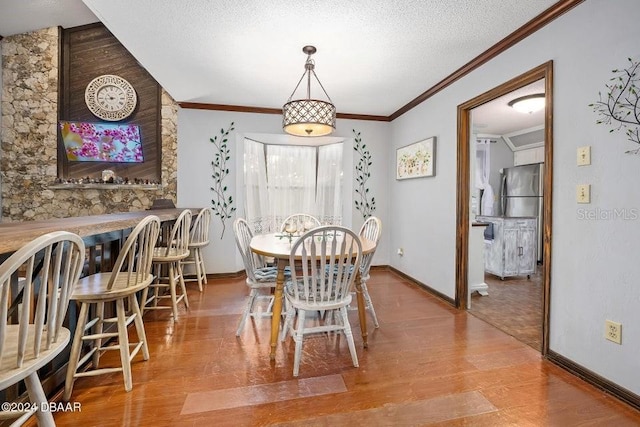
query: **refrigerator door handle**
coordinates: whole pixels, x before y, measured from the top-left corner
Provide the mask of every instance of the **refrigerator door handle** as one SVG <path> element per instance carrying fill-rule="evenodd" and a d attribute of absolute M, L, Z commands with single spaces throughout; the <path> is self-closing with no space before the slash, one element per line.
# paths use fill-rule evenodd
<path fill-rule="evenodd" d="M 506 201 L 507 203 L 506 196 L 506 191 L 505 193 L 506 187 L 506 175 L 505 173 L 502 177 L 500 192 L 501 198 L 501 215 L 506 216 Z"/>

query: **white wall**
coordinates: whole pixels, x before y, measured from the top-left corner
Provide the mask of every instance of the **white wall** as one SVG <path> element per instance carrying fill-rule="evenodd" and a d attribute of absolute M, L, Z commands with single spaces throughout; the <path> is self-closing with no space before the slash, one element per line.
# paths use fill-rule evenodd
<path fill-rule="evenodd" d="M 596 100 L 611 76 L 611 69 L 626 67 L 628 57 L 639 58 L 640 4 L 637 0 L 588 0 L 391 123 L 392 150 L 429 136 L 438 137 L 436 177 L 401 181 L 396 181 L 390 176 L 389 201 L 391 265 L 452 298 L 455 294 L 456 190 L 456 106 L 549 60 L 554 60 L 554 156 L 551 320 L 550 349 L 623 387 L 640 395 L 640 261 L 640 157 L 623 153 L 634 146 L 620 133 L 609 133 L 609 127 L 595 124 L 597 117 L 588 105 Z M 605 318 L 623 323 L 623 345 L 619 346 L 603 339 Z M 624 208 L 632 219 L 584 219 L 583 207 L 594 215 Z M 576 184 L 592 184 L 592 204 L 579 206 L 575 200 Z M 592 145 L 592 166 L 576 167 L 576 147 Z M 404 247 L 405 257 L 395 256 L 396 247 Z M 394 161 L 392 151 L 388 161 L 391 172 Z"/>
<path fill-rule="evenodd" d="M 179 109 L 178 116 L 178 207 L 196 207 L 211 206 L 212 192 L 210 188 L 213 181 L 211 164 L 214 154 L 214 148 L 209 139 L 220 134 L 220 128 L 227 129 L 233 120 L 236 130 L 229 136 L 229 147 L 231 151 L 230 175 L 226 178 L 225 183 L 228 187 L 228 194 L 233 197 L 237 210 L 236 214 L 242 216 L 244 206 L 243 195 L 242 146 L 245 134 L 259 133 L 266 134 L 282 134 L 280 115 L 197 110 Z M 331 136 L 348 138 L 345 146 L 352 147 L 353 129 L 360 131 L 362 140 L 370 151 L 372 156 L 371 177 L 369 181 L 370 192 L 376 199 L 377 208 L 375 214 L 383 221 L 383 234 L 374 258 L 374 265 L 389 265 L 388 244 L 388 201 L 387 188 L 388 164 L 386 160 L 389 147 L 389 123 L 352 120 L 338 120 L 336 132 Z M 203 250 L 208 274 L 236 272 L 243 269 L 242 262 L 236 249 L 232 226 L 235 216 L 226 221 L 226 229 L 221 240 L 222 224 L 219 218 L 214 215 L 211 233 L 211 244 Z M 358 230 L 363 222 L 362 216 L 352 205 L 352 199 L 346 199 L 345 213 L 352 215 L 344 218 L 344 224 Z M 358 160 L 352 148 L 345 154 L 345 158 L 351 162 L 351 170 L 344 171 L 348 186 L 353 189 L 356 183 L 353 168 Z"/>

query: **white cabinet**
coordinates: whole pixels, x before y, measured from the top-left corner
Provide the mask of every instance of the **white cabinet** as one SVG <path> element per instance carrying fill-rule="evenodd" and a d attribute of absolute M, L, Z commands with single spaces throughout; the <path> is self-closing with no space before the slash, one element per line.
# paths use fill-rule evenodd
<path fill-rule="evenodd" d="M 514 166 L 524 165 L 528 164 L 543 163 L 544 161 L 544 146 L 540 147 L 514 151 Z"/>
<path fill-rule="evenodd" d="M 484 247 L 485 271 L 501 278 L 513 276 L 529 275 L 535 273 L 537 259 L 536 254 L 537 246 L 536 235 L 537 219 L 533 217 L 523 217 L 515 218 L 478 216 L 476 220 L 493 224 L 491 236 L 485 236 Z"/>

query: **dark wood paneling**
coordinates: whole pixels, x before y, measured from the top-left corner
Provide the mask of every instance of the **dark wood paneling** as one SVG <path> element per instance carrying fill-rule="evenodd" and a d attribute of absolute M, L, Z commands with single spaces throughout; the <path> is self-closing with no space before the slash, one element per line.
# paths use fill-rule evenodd
<path fill-rule="evenodd" d="M 138 97 L 138 104 L 133 114 L 120 123 L 133 123 L 139 125 L 142 139 L 144 163 L 139 164 L 130 164 L 99 162 L 67 162 L 59 132 L 58 166 L 59 176 L 66 178 L 100 177 L 103 169 L 113 169 L 118 176 L 124 177 L 146 179 L 159 182 L 161 174 L 161 150 L 160 113 L 161 109 L 160 86 L 153 78 L 102 24 L 92 24 L 63 30 L 61 88 L 60 119 L 64 120 L 94 122 L 104 122 L 89 111 L 84 100 L 85 88 L 92 79 L 102 74 L 113 74 L 121 76 L 132 84 Z"/>

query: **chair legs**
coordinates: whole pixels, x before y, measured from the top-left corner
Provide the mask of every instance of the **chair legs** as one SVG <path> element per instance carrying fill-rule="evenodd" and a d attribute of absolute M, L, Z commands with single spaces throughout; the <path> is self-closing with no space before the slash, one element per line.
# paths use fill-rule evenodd
<path fill-rule="evenodd" d="M 207 279 L 206 270 L 201 250 L 201 248 L 193 248 L 194 252 L 194 258 L 196 269 L 196 273 L 200 292 L 204 291 L 203 290 L 203 284 L 207 284 Z"/>
<path fill-rule="evenodd" d="M 359 365 L 353 336 L 350 324 L 348 318 L 348 314 L 346 306 L 339 309 L 342 316 L 342 323 L 343 329 L 348 345 L 351 354 L 354 367 L 358 367 Z"/>
<path fill-rule="evenodd" d="M 207 279 L 206 270 L 203 257 L 202 252 L 200 247 L 190 247 L 191 255 L 185 260 L 181 262 L 182 266 L 190 264 L 194 264 L 195 273 L 196 277 L 195 281 L 199 282 L 198 283 L 199 291 L 203 293 L 203 284 L 207 284 Z M 190 282 L 195 280 L 193 279 L 189 279 Z"/>
<path fill-rule="evenodd" d="M 304 327 L 306 314 L 305 310 L 299 309 L 298 312 L 298 324 L 296 329 L 294 333 L 295 349 L 294 356 L 294 361 L 293 376 L 296 377 L 299 375 L 299 367 L 301 358 L 303 341 L 304 331 Z"/>
<path fill-rule="evenodd" d="M 126 392 L 131 391 L 133 386 L 131 371 L 131 361 L 141 348 L 144 360 L 149 360 L 149 352 L 140 309 L 137 300 L 133 295 L 116 300 L 116 318 L 104 318 L 104 302 L 96 302 L 96 318 L 87 323 L 91 302 L 82 302 L 79 316 L 73 340 L 64 388 L 63 400 L 69 402 L 76 378 L 116 372 L 122 372 Z M 121 367 L 99 368 L 99 362 L 102 352 L 108 350 L 119 350 Z M 138 337 L 138 342 L 130 345 L 127 327 L 133 321 Z M 94 341 L 94 347 L 80 359 L 83 341 Z M 78 372 L 78 368 L 90 359 L 92 359 L 93 368 L 85 372 Z M 115 345 L 103 346 L 103 340 L 117 337 L 119 342 Z M 105 324 L 116 324 L 116 332 L 103 332 Z M 128 306 L 130 313 L 126 311 L 124 298 L 128 298 Z M 134 348 L 129 350 L 133 344 Z"/>
<path fill-rule="evenodd" d="M 236 336 L 240 336 L 246 322 L 246 320 L 249 316 L 253 309 L 253 307 L 258 290 L 256 289 L 251 289 L 250 293 L 246 302 L 244 310 L 236 332 Z"/>
<path fill-rule="evenodd" d="M 305 331 L 306 310 L 297 309 L 297 325 L 293 334 L 293 338 L 295 343 L 293 377 L 299 376 L 299 367 L 301 359 L 304 336 L 305 333 L 309 333 L 321 331 L 327 332 L 334 331 L 338 332 L 342 331 L 345 336 L 352 359 L 354 368 L 359 366 L 359 364 L 354 339 L 350 324 L 348 317 L 348 309 L 346 306 L 335 310 L 331 310 L 326 317 L 324 322 L 324 326 L 307 328 L 309 330 Z M 288 313 L 280 340 L 284 341 L 287 329 L 287 324 L 293 316 L 295 309 L 291 308 L 291 317 Z"/>
<path fill-rule="evenodd" d="M 24 379 L 27 390 L 31 403 L 37 405 L 37 409 L 35 415 L 38 422 L 38 426 L 55 427 L 54 419 L 51 411 L 41 411 L 43 404 L 48 401 L 39 378 L 36 371 Z"/>
<path fill-rule="evenodd" d="M 362 281 L 361 284 L 363 295 L 365 301 L 365 305 L 367 309 L 371 314 L 372 320 L 373 318 L 375 328 L 379 328 L 379 324 L 373 303 L 370 296 L 367 288 L 366 281 Z"/>
<path fill-rule="evenodd" d="M 252 288 L 245 304 L 245 307 L 236 332 L 236 336 L 240 336 L 243 329 L 245 325 L 247 318 L 252 317 L 271 317 L 272 309 L 274 300 L 272 295 L 268 295 L 268 296 L 260 294 L 260 289 L 256 288 Z M 254 309 L 257 299 L 263 299 L 268 297 L 269 301 L 266 311 L 262 312 L 255 312 Z"/>
<path fill-rule="evenodd" d="M 188 310 L 189 305 L 182 267 L 180 260 L 175 262 L 168 262 L 168 277 L 161 279 L 161 263 L 157 263 L 155 273 L 156 281 L 143 290 L 141 311 L 144 315 L 144 310 L 161 309 L 171 309 L 173 314 L 174 320 L 178 321 L 178 304 L 182 301 Z M 169 298 L 171 301 L 171 306 L 166 306 L 158 305 L 159 299 Z M 159 290 L 169 288 L 169 295 L 161 294 Z M 153 295 L 148 298 L 149 289 L 153 289 Z M 181 293 L 178 296 L 177 289 L 179 285 Z M 162 279 L 168 280 L 163 284 Z"/>

